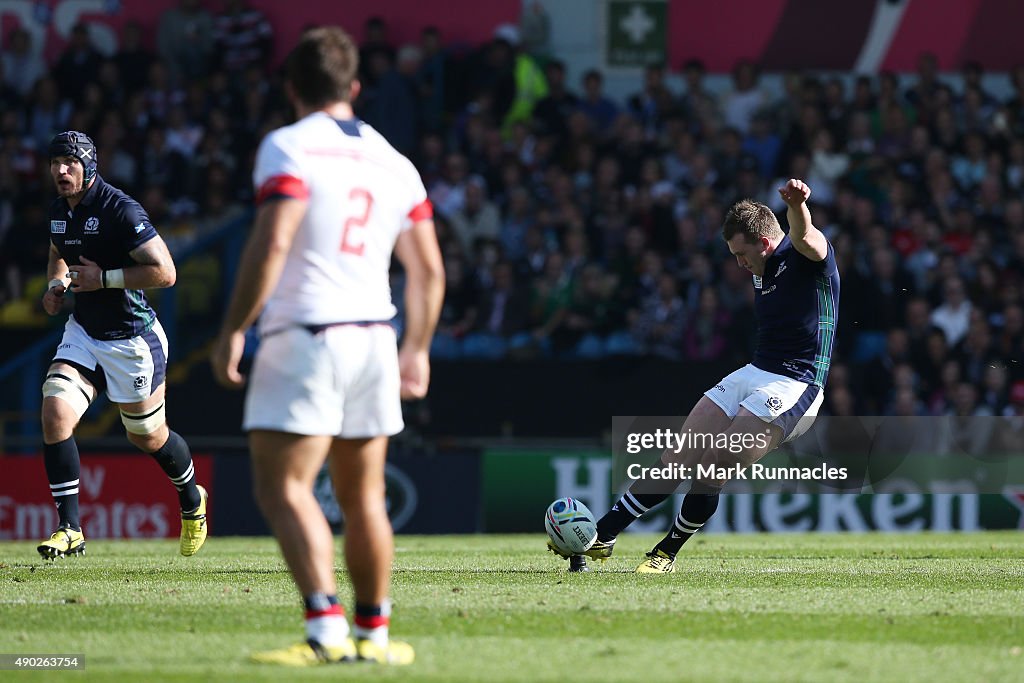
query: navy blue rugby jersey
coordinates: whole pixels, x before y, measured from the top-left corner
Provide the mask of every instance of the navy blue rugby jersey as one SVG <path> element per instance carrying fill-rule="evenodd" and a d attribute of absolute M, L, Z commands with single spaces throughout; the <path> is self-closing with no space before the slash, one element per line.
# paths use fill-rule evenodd
<path fill-rule="evenodd" d="M 840 290 L 840 278 L 833 248 L 829 243 L 827 257 L 818 263 L 797 252 L 787 234 L 766 262 L 764 276 L 753 278 L 756 292 L 757 341 L 753 364 L 760 369 L 821 387 L 825 386 L 830 365 L 836 328 Z"/>
<path fill-rule="evenodd" d="M 157 232 L 144 209 L 125 193 L 97 177 L 73 211 L 64 197 L 55 199 L 50 210 L 50 240 L 68 266 L 81 264 L 79 257 L 84 255 L 105 271 L 136 265 L 129 253 L 156 236 Z M 74 317 L 91 337 L 101 340 L 126 339 L 143 334 L 152 328 L 157 316 L 141 290 L 108 288 L 74 294 Z"/>

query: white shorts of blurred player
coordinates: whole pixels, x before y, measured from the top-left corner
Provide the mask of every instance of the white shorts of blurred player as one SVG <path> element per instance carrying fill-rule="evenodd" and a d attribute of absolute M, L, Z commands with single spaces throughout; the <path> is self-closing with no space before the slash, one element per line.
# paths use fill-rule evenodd
<path fill-rule="evenodd" d="M 291 327 L 264 337 L 260 344 L 249 379 L 243 423 L 244 430 L 269 430 L 301 435 L 326 435 L 344 438 L 368 438 L 398 434 L 404 427 L 401 410 L 397 342 L 393 328 L 385 323 L 333 325 L 316 332 L 301 326 Z"/>
<path fill-rule="evenodd" d="M 821 387 L 760 369 L 750 363 L 727 376 L 704 394 L 730 417 L 735 417 L 741 406 L 765 422 L 780 427 L 784 436 L 779 445 L 797 438 L 809 429 L 817 415 L 823 399 L 823 392 Z"/>
<path fill-rule="evenodd" d="M 166 361 L 168 350 L 168 342 L 162 326 L 156 321 L 150 330 L 138 336 L 121 340 L 98 340 L 90 336 L 72 315 L 67 321 L 62 339 L 56 350 L 53 362 L 69 362 L 102 374 L 106 384 L 106 395 L 112 403 L 134 403 L 144 401 L 164 383 L 166 375 Z"/>

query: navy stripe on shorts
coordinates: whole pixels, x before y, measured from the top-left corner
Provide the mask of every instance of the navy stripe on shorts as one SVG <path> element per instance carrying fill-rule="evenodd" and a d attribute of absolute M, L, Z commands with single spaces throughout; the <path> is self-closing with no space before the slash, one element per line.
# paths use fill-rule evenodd
<path fill-rule="evenodd" d="M 142 335 L 150 350 L 154 367 L 153 377 L 151 383 L 151 387 L 150 396 L 163 383 L 166 375 L 166 359 L 163 347 L 159 337 L 152 329 Z"/>
<path fill-rule="evenodd" d="M 801 395 L 796 403 L 788 410 L 782 413 L 771 422 L 783 429 L 783 440 L 787 439 L 810 408 L 816 399 L 821 390 L 820 387 L 814 384 L 809 384 Z"/>

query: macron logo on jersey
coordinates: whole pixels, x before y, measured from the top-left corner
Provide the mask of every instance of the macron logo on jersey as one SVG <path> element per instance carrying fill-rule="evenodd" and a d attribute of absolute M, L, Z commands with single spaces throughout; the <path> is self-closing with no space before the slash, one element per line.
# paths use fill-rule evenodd
<path fill-rule="evenodd" d="M 62 234 L 66 233 L 66 221 L 51 220 L 51 233 L 56 234 Z"/>
<path fill-rule="evenodd" d="M 785 261 L 780 264 L 778 269 L 774 277 L 776 278 L 780 276 L 786 269 L 787 265 Z"/>

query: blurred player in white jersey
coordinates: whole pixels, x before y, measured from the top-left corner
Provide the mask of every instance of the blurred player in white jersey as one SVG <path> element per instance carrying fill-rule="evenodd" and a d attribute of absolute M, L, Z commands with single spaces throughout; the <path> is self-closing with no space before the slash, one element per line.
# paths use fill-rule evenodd
<path fill-rule="evenodd" d="M 403 429 L 400 398 L 423 398 L 430 382 L 428 351 L 443 299 L 444 273 L 429 202 L 416 168 L 371 127 L 355 118 L 351 105 L 358 93 L 356 45 L 340 27 L 320 27 L 306 32 L 286 62 L 286 89 L 299 121 L 270 133 L 260 145 L 254 175 L 258 207 L 255 227 L 244 252 L 232 300 L 212 357 L 215 376 L 225 386 L 240 387 L 245 380 L 238 371 L 246 330 L 260 317 L 261 342 L 248 383 L 244 427 L 249 433 L 256 498 L 273 531 L 306 605 L 306 641 L 292 647 L 253 655 L 257 661 L 302 666 L 357 659 L 396 664 L 408 664 L 415 658 L 410 645 L 389 640 L 389 589 L 394 540 L 385 505 L 384 469 L 388 438 Z M 345 558 L 356 596 L 352 634 L 337 596 L 332 532 L 312 492 L 314 480 L 326 458 L 345 518 Z M 400 348 L 389 321 L 394 315 L 388 275 L 393 250 L 406 271 L 405 330 Z"/>

